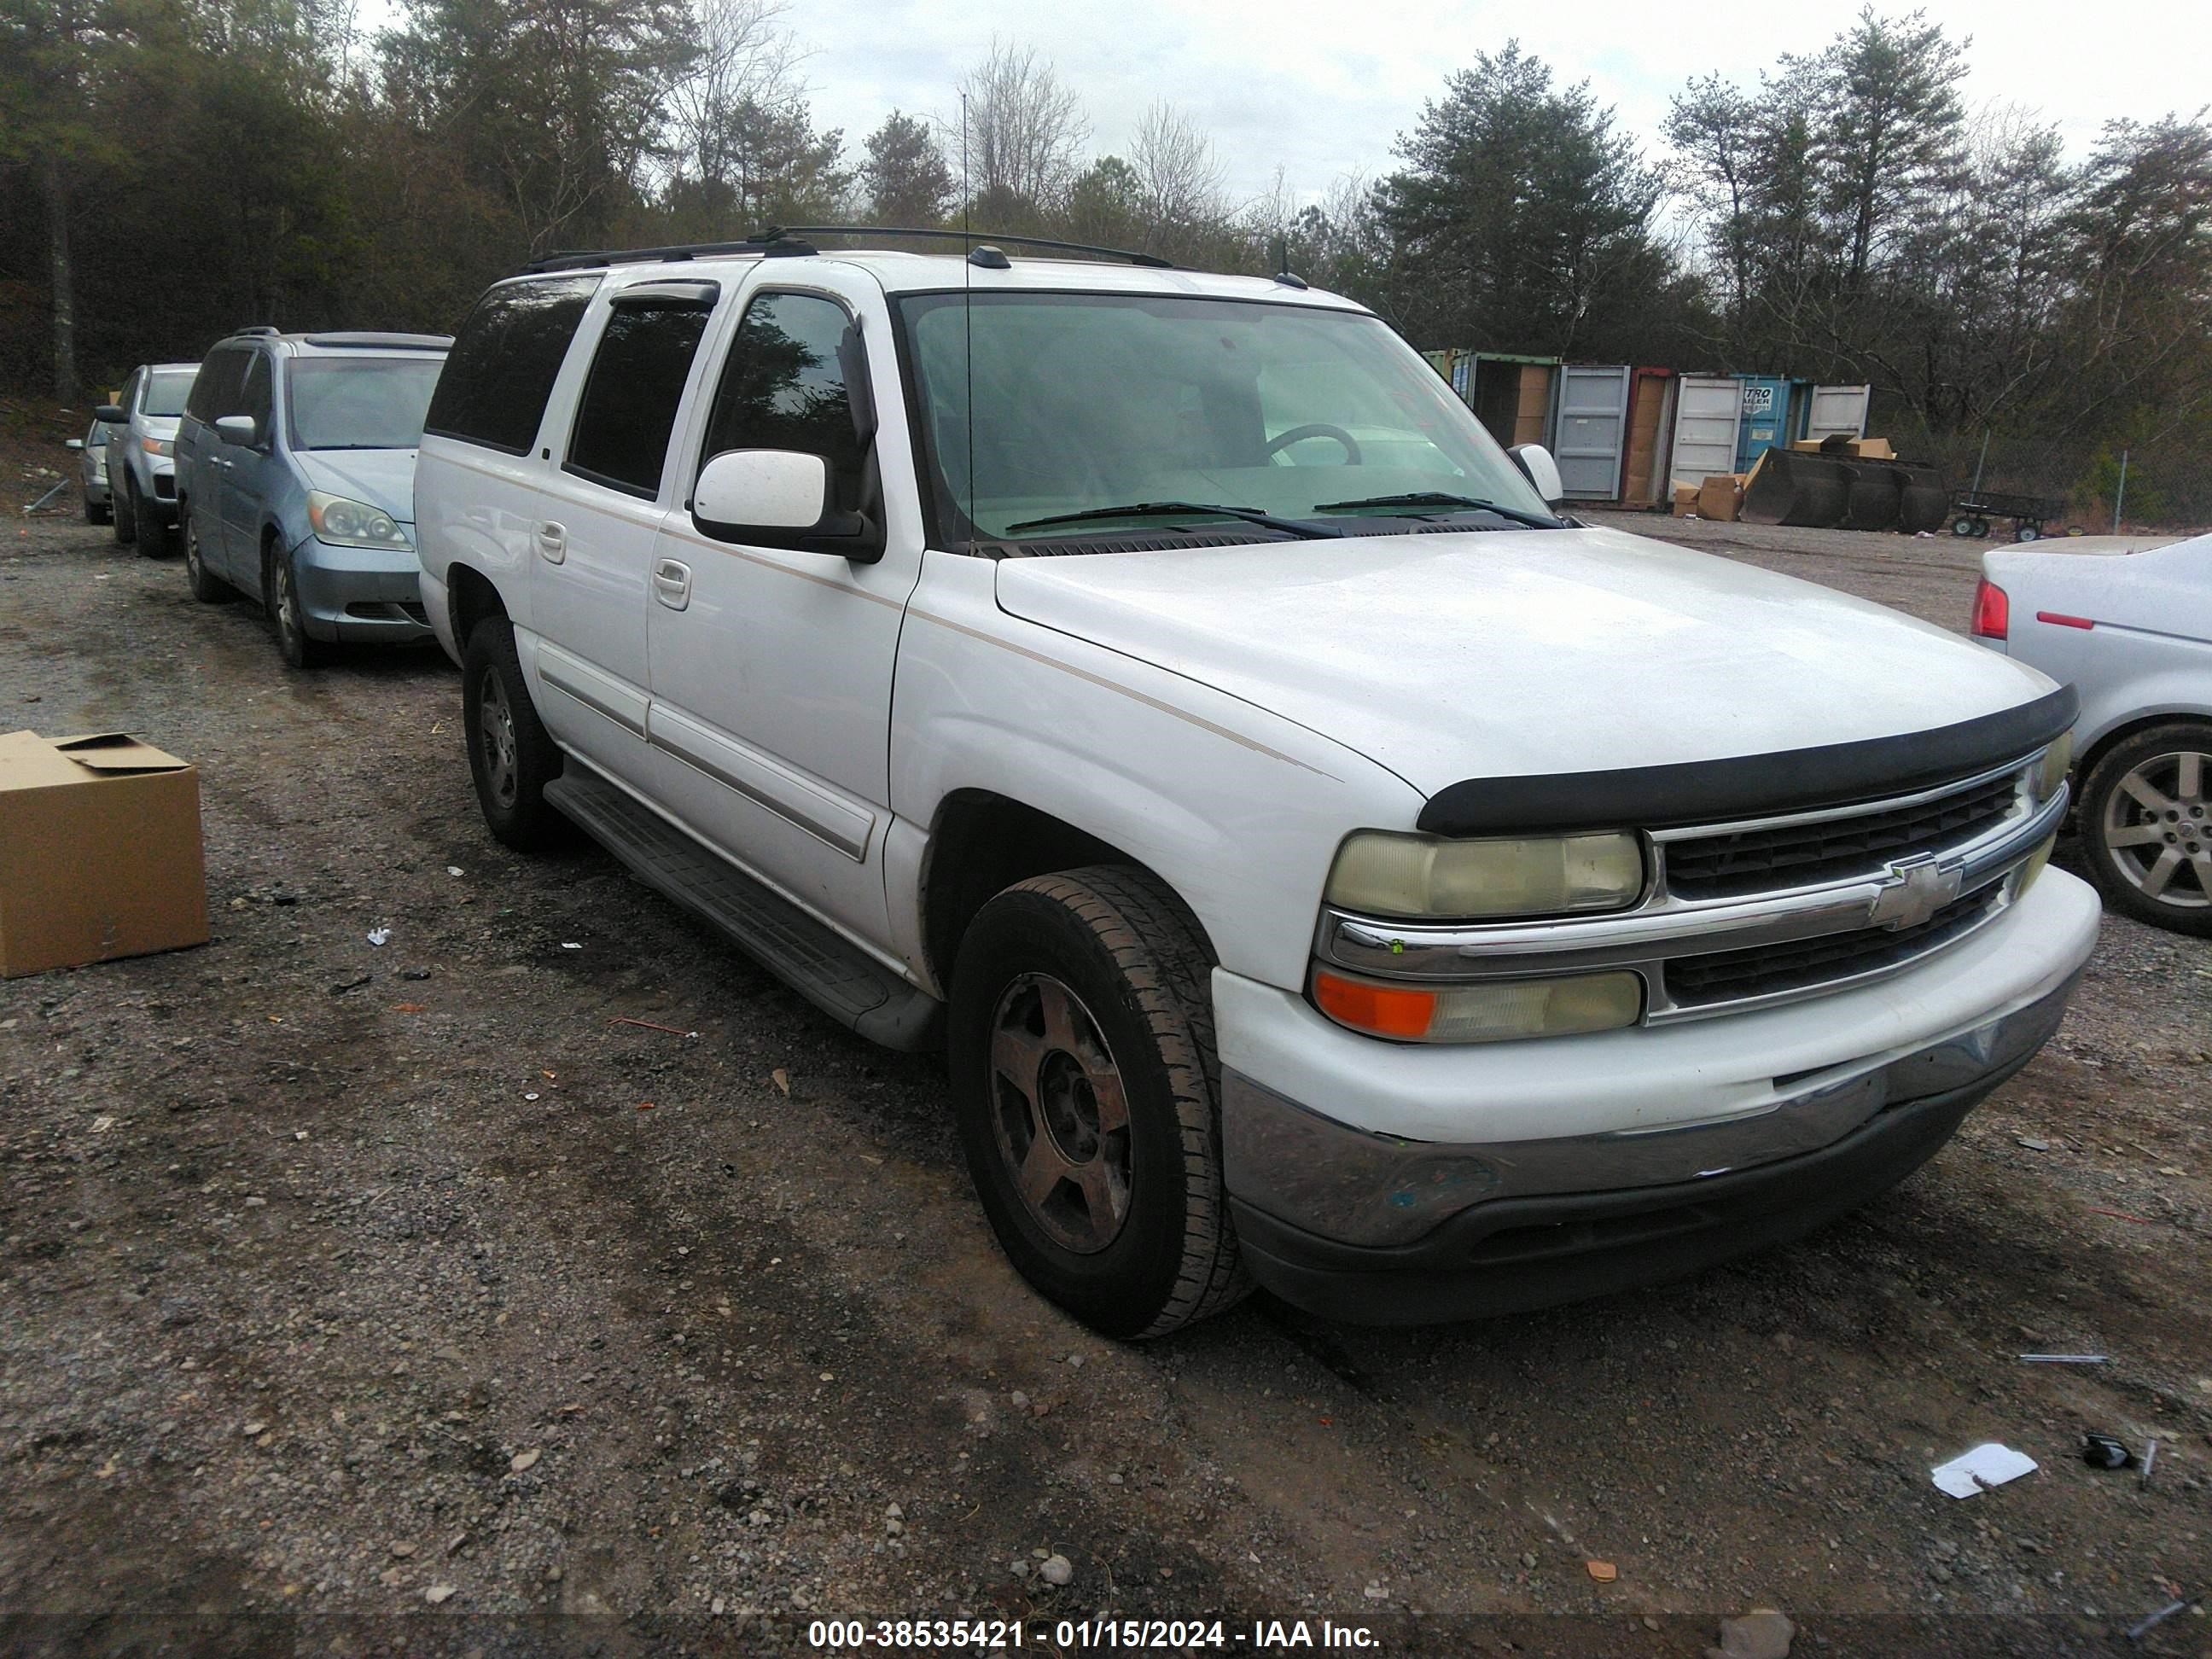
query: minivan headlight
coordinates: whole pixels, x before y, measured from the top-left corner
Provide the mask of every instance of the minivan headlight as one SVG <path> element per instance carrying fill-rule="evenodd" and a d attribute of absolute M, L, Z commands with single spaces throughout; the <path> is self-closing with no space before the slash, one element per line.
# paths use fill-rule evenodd
<path fill-rule="evenodd" d="M 411 549 L 412 544 L 404 530 L 387 512 L 367 503 L 318 491 L 308 494 L 308 514 L 315 536 L 321 540 L 332 544 L 388 549 Z"/>
<path fill-rule="evenodd" d="M 1522 838 L 1457 840 L 1387 831 L 1358 831 L 1347 837 L 1339 850 L 1326 887 L 1328 902 L 1357 914 L 1389 917 L 1474 919 L 1620 909 L 1634 903 L 1644 890 L 1646 872 L 1639 838 L 1615 832 Z"/>

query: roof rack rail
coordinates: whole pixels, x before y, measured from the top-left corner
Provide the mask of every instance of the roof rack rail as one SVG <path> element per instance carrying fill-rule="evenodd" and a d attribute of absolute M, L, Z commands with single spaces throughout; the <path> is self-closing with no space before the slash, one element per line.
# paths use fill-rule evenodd
<path fill-rule="evenodd" d="M 1160 256 L 1146 252 L 1058 240 L 988 231 L 862 225 L 807 225 L 772 228 L 760 234 L 769 239 L 832 235 L 865 235 L 959 240 L 968 243 L 1012 244 L 1024 246 L 1100 255 L 1148 268 L 1175 269 L 1173 262 Z"/>
<path fill-rule="evenodd" d="M 240 326 L 232 331 L 233 337 L 277 337 L 281 331 L 276 326 L 266 325 Z"/>
<path fill-rule="evenodd" d="M 301 337 L 306 344 L 318 348 L 382 349 L 429 350 L 448 350 L 453 343 L 452 336 L 399 332 L 360 331 L 332 331 L 307 334 Z"/>
<path fill-rule="evenodd" d="M 813 254 L 817 250 L 795 238 L 774 231 L 743 240 L 676 245 L 629 249 L 556 251 L 526 263 L 521 269 L 522 274 L 540 274 L 554 271 L 591 269 L 620 264 L 684 261 L 702 257 L 752 254 L 766 257 L 796 257 Z"/>

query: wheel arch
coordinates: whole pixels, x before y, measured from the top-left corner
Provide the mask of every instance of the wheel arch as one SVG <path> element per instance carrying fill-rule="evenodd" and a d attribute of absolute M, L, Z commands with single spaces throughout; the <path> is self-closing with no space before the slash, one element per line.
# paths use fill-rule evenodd
<path fill-rule="evenodd" d="M 2150 712 L 2136 712 L 2097 735 L 2075 758 L 2074 768 L 2077 796 L 2106 755 L 2120 744 L 2143 731 L 2166 723 L 2189 722 L 2212 727 L 2212 709 L 2187 705 L 2159 708 Z"/>
<path fill-rule="evenodd" d="M 960 942 L 977 914 L 992 897 L 1014 884 L 1041 874 L 1106 864 L 1143 872 L 1173 893 L 1215 961 L 1219 954 L 1195 908 L 1165 875 L 1115 845 L 1064 819 L 997 791 L 961 787 L 939 803 L 921 871 L 921 938 L 927 968 L 937 984 L 949 987 Z"/>
<path fill-rule="evenodd" d="M 473 567 L 456 560 L 448 566 L 446 574 L 447 603 L 455 652 L 465 652 L 469 636 L 479 622 L 493 617 L 506 617 L 510 616 L 501 593 L 491 580 Z"/>

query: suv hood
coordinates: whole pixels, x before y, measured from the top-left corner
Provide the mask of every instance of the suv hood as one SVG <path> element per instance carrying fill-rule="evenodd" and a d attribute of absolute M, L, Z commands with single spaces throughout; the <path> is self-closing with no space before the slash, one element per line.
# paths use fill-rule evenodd
<path fill-rule="evenodd" d="M 311 489 L 362 501 L 390 514 L 397 522 L 413 523 L 413 482 L 417 451 L 411 449 L 313 451 L 295 452 L 294 458 Z"/>
<path fill-rule="evenodd" d="M 1720 759 L 1910 733 L 1997 712 L 2050 690 L 2046 678 L 1930 624 L 1800 580 L 1613 530 L 1398 535 L 1148 552 L 1006 559 L 996 566 L 996 598 L 1003 611 L 1194 679 L 1291 720 L 1375 760 L 1428 795 L 1468 776 L 1519 776 Z"/>

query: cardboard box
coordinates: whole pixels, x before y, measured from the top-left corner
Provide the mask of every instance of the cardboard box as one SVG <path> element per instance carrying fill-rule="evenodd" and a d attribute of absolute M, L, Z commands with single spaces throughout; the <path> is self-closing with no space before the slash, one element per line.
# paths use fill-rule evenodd
<path fill-rule="evenodd" d="M 1734 521 L 1737 519 L 1742 482 L 1741 475 L 1730 474 L 1708 476 L 1703 481 L 1697 496 L 1697 515 L 1702 519 L 1718 521 Z"/>
<path fill-rule="evenodd" d="M 210 939 L 196 768 L 123 733 L 51 739 L 22 730 L 0 736 L 0 978 L 204 944 Z"/>
<path fill-rule="evenodd" d="M 1894 452 L 1886 437 L 1871 436 L 1847 440 L 1838 447 L 1839 453 L 1849 456 L 1869 459 L 1895 459 Z M 1823 449 L 1825 440 L 1798 440 L 1790 445 L 1792 451 L 1801 453 L 1817 453 Z"/>
<path fill-rule="evenodd" d="M 1697 509 L 1698 486 L 1676 483 L 1672 488 L 1672 516 L 1679 518 L 1695 516 Z"/>

